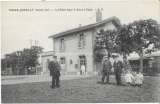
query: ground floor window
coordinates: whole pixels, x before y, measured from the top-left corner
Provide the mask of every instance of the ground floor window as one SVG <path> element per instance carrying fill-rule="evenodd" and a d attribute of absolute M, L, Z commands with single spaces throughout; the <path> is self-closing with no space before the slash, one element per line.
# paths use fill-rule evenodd
<path fill-rule="evenodd" d="M 61 57 L 60 60 L 60 64 L 65 64 L 65 57 Z"/>
<path fill-rule="evenodd" d="M 65 57 L 61 57 L 60 59 L 60 63 L 62 71 L 65 71 L 66 69 L 66 58 Z"/>

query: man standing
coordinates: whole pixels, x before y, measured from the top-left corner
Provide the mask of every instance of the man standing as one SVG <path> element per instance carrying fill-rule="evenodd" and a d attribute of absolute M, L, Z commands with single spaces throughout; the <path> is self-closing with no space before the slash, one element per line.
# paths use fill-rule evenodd
<path fill-rule="evenodd" d="M 120 59 L 119 55 L 118 55 L 114 57 L 115 60 L 113 64 L 115 74 L 115 78 L 116 78 L 117 85 L 121 85 L 121 76 L 123 65 L 122 61 Z"/>
<path fill-rule="evenodd" d="M 59 81 L 60 73 L 60 68 L 61 70 L 59 63 L 58 64 L 57 59 L 54 55 L 53 61 L 50 62 L 48 68 L 49 66 L 50 74 L 52 77 L 52 83 L 51 88 L 60 87 Z"/>
<path fill-rule="evenodd" d="M 107 76 L 107 83 L 109 83 L 109 76 L 112 66 L 110 61 L 106 55 L 104 58 L 104 60 L 102 64 L 103 65 L 102 68 L 102 83 L 106 83 L 104 81 Z"/>
<path fill-rule="evenodd" d="M 86 73 L 86 69 L 84 64 L 82 64 L 81 67 L 82 75 L 85 75 Z"/>

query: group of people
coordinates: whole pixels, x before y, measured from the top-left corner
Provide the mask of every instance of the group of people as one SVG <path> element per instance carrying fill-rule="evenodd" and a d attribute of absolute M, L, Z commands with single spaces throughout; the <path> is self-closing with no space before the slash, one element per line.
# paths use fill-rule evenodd
<path fill-rule="evenodd" d="M 101 78 L 102 83 L 109 83 L 109 78 L 111 71 L 112 67 L 114 68 L 115 77 L 117 85 L 121 85 L 122 84 L 122 80 L 121 79 L 122 73 L 124 74 L 124 78 L 126 86 L 127 85 L 132 85 L 141 87 L 141 86 L 143 83 L 143 74 L 141 72 L 137 71 L 138 72 L 133 71 L 128 67 L 127 66 L 124 61 L 123 63 L 119 58 L 119 56 L 114 57 L 114 61 L 113 65 L 112 65 L 110 59 L 109 61 L 109 57 L 105 56 L 103 61 L 102 62 L 102 80 Z M 52 83 L 51 88 L 61 87 L 60 86 L 60 79 L 59 81 L 60 76 L 60 72 L 61 68 L 59 63 L 58 62 L 56 57 L 54 57 L 54 60 L 49 63 L 48 67 L 50 71 L 50 75 L 52 76 Z M 85 66 L 82 66 L 83 74 L 85 74 Z M 105 80 L 106 78 L 106 82 Z M 123 70 L 124 69 L 126 70 Z"/>
<path fill-rule="evenodd" d="M 112 67 L 114 70 L 114 72 L 117 85 L 122 85 L 122 74 L 124 74 L 124 81 L 126 85 L 130 85 L 137 86 L 141 87 L 141 86 L 143 83 L 143 75 L 142 73 L 138 71 L 136 72 L 137 71 L 132 71 L 128 66 L 127 68 L 127 64 L 121 60 L 120 61 L 119 55 L 115 56 L 114 57 L 114 61 L 112 66 L 111 62 L 112 61 L 110 61 L 108 56 L 106 56 L 103 58 L 102 65 L 102 80 L 101 78 L 102 83 L 109 83 L 109 78 L 111 71 Z M 105 80 L 106 78 L 106 82 Z"/>
<path fill-rule="evenodd" d="M 138 71 L 136 72 L 129 70 L 127 70 L 124 77 L 126 84 L 126 85 L 130 85 L 137 86 L 141 87 L 143 83 L 143 74 L 142 73 Z"/>

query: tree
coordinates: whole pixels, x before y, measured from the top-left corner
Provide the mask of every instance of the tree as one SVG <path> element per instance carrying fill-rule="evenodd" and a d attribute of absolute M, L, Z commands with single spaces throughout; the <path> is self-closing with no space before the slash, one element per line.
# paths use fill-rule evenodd
<path fill-rule="evenodd" d="M 106 49 L 106 39 L 105 32 L 102 28 L 100 31 L 101 32 L 97 32 L 96 37 L 95 43 L 94 50 L 95 61 L 100 62 L 102 61 L 103 56 L 107 55 L 108 53 Z"/>
<path fill-rule="evenodd" d="M 38 61 L 39 54 L 42 52 L 43 48 L 38 46 L 33 46 L 29 49 L 24 49 L 22 53 L 23 65 L 23 67 L 29 69 L 27 68 L 31 68 L 31 72 L 32 71 L 34 70 L 32 68 L 37 66 L 39 64 Z"/>
<path fill-rule="evenodd" d="M 20 63 L 19 56 L 21 55 L 17 54 L 21 52 L 22 51 L 17 51 L 6 55 L 6 58 L 5 58 L 7 65 L 7 67 L 11 67 L 12 69 L 12 73 L 15 75 L 20 74 L 18 73 L 20 64 L 19 61 Z"/>
<path fill-rule="evenodd" d="M 127 25 L 122 25 L 124 26 L 120 26 L 122 27 L 118 29 L 117 34 L 116 41 L 115 39 L 116 49 L 115 47 L 116 52 L 123 55 L 123 58 L 126 58 L 127 56 L 128 55 L 134 51 L 134 48 L 132 46 L 131 41 L 133 41 L 133 38 L 131 33 L 129 32 L 131 32 L 129 26 Z"/>
<path fill-rule="evenodd" d="M 123 54 L 124 58 L 128 55 L 133 52 L 137 52 L 139 54 L 140 58 L 140 70 L 142 73 L 143 69 L 143 54 L 147 52 L 148 53 L 152 53 L 150 52 L 157 50 L 155 49 L 160 49 L 160 26 L 156 21 L 151 19 L 146 19 L 148 20 L 142 20 L 134 21 L 134 22 L 127 25 L 124 25 L 119 28 L 118 29 L 117 31 L 109 30 L 107 31 L 101 30 L 100 33 L 97 33 L 96 38 L 96 42 L 94 50 L 96 59 L 101 60 L 104 55 L 100 52 L 100 50 L 105 49 L 107 50 L 109 55 L 113 52 L 116 52 L 120 54 Z"/>
<path fill-rule="evenodd" d="M 116 33 L 119 33 L 115 30 L 108 30 L 104 32 L 104 37 L 105 41 L 104 39 L 105 45 L 105 49 L 107 49 L 108 53 L 109 58 L 113 52 L 117 52 L 118 47 L 119 47 L 116 43 L 116 39 L 118 34 Z"/>
<path fill-rule="evenodd" d="M 118 33 L 117 30 L 110 30 L 104 31 L 102 28 L 98 34 L 97 32 L 96 38 L 96 42 L 94 50 L 95 54 L 95 57 L 96 61 L 101 61 L 104 55 L 108 55 L 108 57 L 111 57 L 111 55 L 113 52 L 117 52 L 118 50 L 119 45 L 116 44 L 116 39 L 118 34 L 116 33 Z"/>
<path fill-rule="evenodd" d="M 143 69 L 143 56 L 144 52 L 149 52 L 153 51 L 157 48 L 159 48 L 159 46 L 155 44 L 159 43 L 160 39 L 160 33 L 159 35 L 158 25 L 156 21 L 151 19 L 147 19 L 149 20 L 143 20 L 135 21 L 132 23 L 128 24 L 128 25 L 123 27 L 119 30 L 119 34 L 116 43 L 117 41 L 117 45 L 118 43 L 120 47 L 120 51 L 125 53 L 126 54 L 130 53 L 134 51 L 138 53 L 140 57 L 140 70 L 142 73 Z M 154 46 L 149 49 L 149 48 L 151 45 Z"/>
<path fill-rule="evenodd" d="M 42 52 L 43 48 L 39 46 L 33 46 L 30 48 L 26 48 L 22 50 L 24 51 L 18 51 L 8 54 L 7 54 L 5 59 L 3 59 L 3 63 L 7 65 L 4 66 L 3 64 L 4 67 L 11 67 L 12 69 L 13 74 L 24 74 L 25 70 L 25 68 L 31 68 L 31 72 L 32 70 L 33 72 L 32 67 L 36 67 L 39 64 L 38 61 L 39 54 Z"/>

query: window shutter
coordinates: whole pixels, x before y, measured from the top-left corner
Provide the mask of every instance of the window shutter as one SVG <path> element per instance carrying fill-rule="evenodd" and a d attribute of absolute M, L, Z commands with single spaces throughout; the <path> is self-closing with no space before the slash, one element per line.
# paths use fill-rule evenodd
<path fill-rule="evenodd" d="M 80 71 L 80 59 L 78 59 L 78 71 Z"/>
<path fill-rule="evenodd" d="M 63 50 L 64 52 L 66 47 L 65 40 L 66 39 L 63 39 Z"/>
<path fill-rule="evenodd" d="M 84 36 L 83 41 L 83 48 L 85 48 L 86 44 L 86 35 L 84 33 L 83 38 Z"/>
<path fill-rule="evenodd" d="M 59 39 L 59 51 L 61 51 L 61 39 Z"/>
<path fill-rule="evenodd" d="M 80 35 L 78 33 L 78 48 L 80 48 Z"/>

